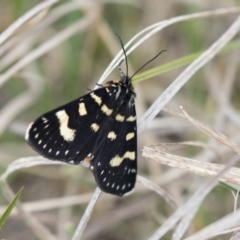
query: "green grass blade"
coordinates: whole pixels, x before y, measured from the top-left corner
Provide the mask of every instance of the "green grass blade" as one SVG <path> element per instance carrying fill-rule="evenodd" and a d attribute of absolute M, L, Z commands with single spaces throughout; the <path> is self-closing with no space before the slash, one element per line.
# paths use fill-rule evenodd
<path fill-rule="evenodd" d="M 181 67 L 185 66 L 189 64 L 193 61 L 205 51 L 201 51 L 196 53 L 177 59 L 168 63 L 155 68 L 153 68 L 142 73 L 138 74 L 133 78 L 133 82 L 139 82 L 150 78 L 175 69 Z M 239 48 L 240 46 L 240 40 L 236 40 L 231 42 L 222 49 L 222 51 L 220 51 L 219 55 L 226 53 Z"/>
<path fill-rule="evenodd" d="M 23 187 L 22 187 L 15 196 L 13 200 L 9 205 L 5 212 L 3 214 L 0 219 L 0 229 L 1 229 L 3 225 L 6 221 L 10 214 L 13 208 L 14 208 L 18 201 L 20 197 L 23 190 Z"/>

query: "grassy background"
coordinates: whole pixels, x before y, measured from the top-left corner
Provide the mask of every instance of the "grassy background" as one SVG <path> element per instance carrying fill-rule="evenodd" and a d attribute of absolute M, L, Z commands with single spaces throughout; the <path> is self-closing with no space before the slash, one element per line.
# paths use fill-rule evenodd
<path fill-rule="evenodd" d="M 238 1 L 225 0 L 211 1 L 159 1 L 134 1 L 103 4 L 97 1 L 97 11 L 99 19 L 82 31 L 71 37 L 27 66 L 23 71 L 36 73 L 41 79 L 36 99 L 23 111 L 11 120 L 0 138 L 0 173 L 3 173 L 9 164 L 20 157 L 37 155 L 24 140 L 24 134 L 27 124 L 43 113 L 74 99 L 86 93 L 86 88 L 93 88 L 101 75 L 114 56 L 120 49 L 120 45 L 113 32 L 117 32 L 125 43 L 142 29 L 154 23 L 177 16 L 214 9 L 238 6 Z M 199 121 L 206 122 L 233 139 L 239 135 L 240 118 L 237 114 L 236 125 L 231 118 L 219 113 L 221 108 L 221 96 L 228 96 L 231 105 L 238 114 L 240 106 L 239 45 L 217 57 L 194 76 L 178 93 L 166 107 L 179 111 L 180 104 Z M 125 240 L 132 239 L 147 239 L 165 220 L 173 211 L 163 198 L 146 189 L 140 190 L 138 185 L 136 191 L 128 197 L 122 199 L 104 194 L 95 207 L 93 215 L 86 229 L 83 239 Z M 145 71 L 207 49 L 231 24 L 237 15 L 232 14 L 224 16 L 188 21 L 172 25 L 150 38 L 129 56 L 131 75 L 146 62 L 163 49 L 168 50 L 146 67 Z M 162 111 L 158 116 L 139 137 L 139 174 L 153 180 L 170 193 L 180 206 L 205 179 L 194 174 L 184 173 L 179 177 L 175 177 L 181 170 L 169 168 L 141 157 L 141 149 L 146 145 L 163 142 L 202 141 L 209 143 L 209 139 L 189 123 Z M 11 186 L 15 192 L 25 185 L 21 198 L 22 202 L 38 201 L 48 199 L 94 192 L 96 185 L 90 171 L 82 167 L 62 166 L 41 166 L 23 170 L 13 174 L 9 180 Z M 21 58 L 50 38 L 88 14 L 88 10 L 83 11 L 77 8 L 63 16 L 39 34 L 36 39 L 26 44 L 28 37 L 14 44 L 12 48 L 0 56 L 0 74 L 3 74 Z M 187 234 L 193 233 L 223 216 L 233 211 L 234 201 L 231 191 L 218 185 L 206 198 L 193 221 Z M 87 202 L 83 204 L 34 213 L 37 218 L 60 239 L 69 239 L 86 206 Z M 151 104 L 182 71 L 184 67 L 176 68 L 172 66 L 168 71 L 135 84 L 137 96 L 136 105 L 139 119 Z M 0 33 L 17 19 L 41 1 L 33 0 L 0 0 Z M 18 214 L 8 219 L 0 233 L 2 239 L 37 239 Z M 27 86 L 20 72 L 7 81 L 0 89 L 0 106 L 3 110 L 7 103 L 23 92 Z M 192 147 L 177 151 L 177 154 L 195 158 L 199 157 L 203 151 Z M 210 160 L 220 164 L 225 163 L 233 153 L 228 150 L 220 156 L 216 155 Z M 52 11 L 72 1 L 60 1 L 45 16 L 51 15 Z M 24 26 L 14 37 L 36 26 Z M 6 206 L 7 202 L 0 190 L 0 205 Z M 16 52 L 10 52 L 16 46 L 23 52 L 18 56 L 14 56 Z M 118 78 L 117 68 L 109 78 Z M 225 86 L 230 81 L 230 94 Z M 170 233 L 162 239 L 172 239 Z M 230 239 L 228 235 L 215 239 Z M 139 210 L 131 211 L 137 205 Z M 10 55 L 13 60 L 6 60 Z"/>

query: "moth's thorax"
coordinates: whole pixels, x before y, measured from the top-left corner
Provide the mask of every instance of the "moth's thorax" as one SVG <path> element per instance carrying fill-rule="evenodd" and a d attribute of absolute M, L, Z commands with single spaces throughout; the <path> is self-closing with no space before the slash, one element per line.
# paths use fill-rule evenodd
<path fill-rule="evenodd" d="M 133 85 L 132 85 L 131 81 L 128 76 L 123 76 L 119 79 L 121 80 L 111 80 L 107 82 L 104 86 L 105 87 L 113 87 L 118 89 L 116 96 L 116 100 L 120 95 L 120 94 L 124 94 L 127 101 L 131 103 L 133 102 L 136 95 L 134 91 Z"/>

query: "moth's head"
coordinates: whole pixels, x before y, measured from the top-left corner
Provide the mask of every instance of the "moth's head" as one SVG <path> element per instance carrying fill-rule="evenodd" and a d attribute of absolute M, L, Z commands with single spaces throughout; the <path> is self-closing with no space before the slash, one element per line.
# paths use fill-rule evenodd
<path fill-rule="evenodd" d="M 131 85 L 131 80 L 129 76 L 125 75 L 121 75 L 120 78 L 119 82 L 124 85 L 129 85 L 127 86 Z"/>

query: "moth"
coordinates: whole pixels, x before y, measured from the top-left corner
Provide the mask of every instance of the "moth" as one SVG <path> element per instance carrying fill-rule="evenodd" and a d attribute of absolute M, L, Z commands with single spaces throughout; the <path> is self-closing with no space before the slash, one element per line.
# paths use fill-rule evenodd
<path fill-rule="evenodd" d="M 123 60 L 119 64 L 120 80 L 110 80 L 100 87 L 75 100 L 46 113 L 41 116 L 28 126 L 25 137 L 30 146 L 40 154 L 49 159 L 61 161 L 75 165 L 84 165 L 89 167 L 95 178 L 98 187 L 104 192 L 119 196 L 122 196 L 129 193 L 134 189 L 137 173 L 137 132 L 135 102 L 136 95 L 131 80 L 133 76 L 147 64 L 158 56 L 161 52 L 155 57 L 144 65 L 131 77 L 128 76 L 128 69 L 127 56 L 121 40 L 119 37 L 125 57 L 127 74 L 124 74 L 120 67 Z"/>

